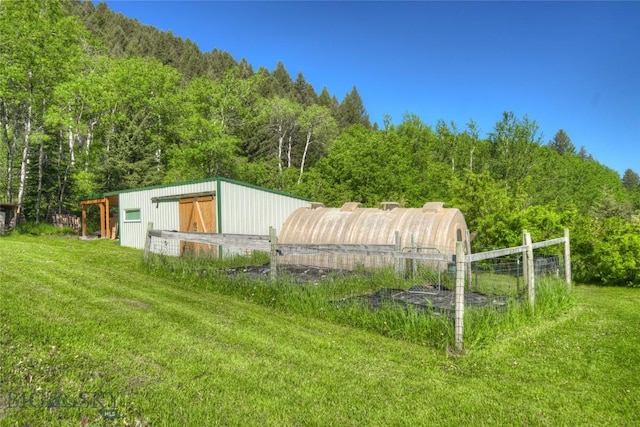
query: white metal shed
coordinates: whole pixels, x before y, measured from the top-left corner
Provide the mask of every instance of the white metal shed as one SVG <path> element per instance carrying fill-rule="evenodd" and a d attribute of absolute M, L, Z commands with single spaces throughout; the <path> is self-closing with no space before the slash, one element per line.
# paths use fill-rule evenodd
<path fill-rule="evenodd" d="M 290 214 L 298 208 L 311 206 L 311 202 L 307 199 L 233 180 L 219 177 L 214 177 L 203 180 L 126 190 L 91 196 L 81 204 L 98 203 L 102 200 L 111 200 L 111 206 L 117 206 L 118 218 L 118 233 L 121 245 L 140 249 L 144 248 L 147 224 L 153 222 L 153 229 L 222 233 L 268 235 L 270 226 L 279 231 Z M 108 224 L 104 229 L 111 230 Z"/>

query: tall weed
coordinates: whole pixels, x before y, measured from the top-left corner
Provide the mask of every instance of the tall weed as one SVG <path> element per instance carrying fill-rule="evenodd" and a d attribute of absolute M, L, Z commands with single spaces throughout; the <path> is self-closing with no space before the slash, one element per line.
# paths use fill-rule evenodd
<path fill-rule="evenodd" d="M 12 232 L 19 235 L 44 236 L 55 235 L 61 236 L 64 235 L 78 235 L 78 232 L 74 229 L 70 227 L 58 227 L 52 224 L 44 223 L 27 222 L 17 226 Z"/>
<path fill-rule="evenodd" d="M 383 288 L 406 289 L 416 283 L 396 276 L 392 269 L 345 276 L 331 275 L 317 282 L 300 282 L 288 275 L 281 275 L 272 282 L 264 271 L 260 276 L 242 272 L 243 268 L 257 265 L 266 267 L 269 258 L 264 254 L 257 254 L 250 257 L 236 257 L 227 259 L 179 258 L 156 255 L 151 256 L 144 267 L 152 274 L 173 278 L 179 286 L 193 286 L 204 288 L 249 302 L 271 307 L 283 312 L 315 318 L 371 331 L 393 338 L 444 349 L 454 345 L 454 327 L 451 313 L 438 313 L 431 309 L 390 301 L 386 301 L 374 309 L 365 301 L 356 297 L 376 292 Z M 465 348 L 482 347 L 511 332 L 539 319 L 557 316 L 573 304 L 573 296 L 564 283 L 551 279 L 539 280 L 535 309 L 512 298 L 503 308 L 466 308 L 465 313 Z"/>

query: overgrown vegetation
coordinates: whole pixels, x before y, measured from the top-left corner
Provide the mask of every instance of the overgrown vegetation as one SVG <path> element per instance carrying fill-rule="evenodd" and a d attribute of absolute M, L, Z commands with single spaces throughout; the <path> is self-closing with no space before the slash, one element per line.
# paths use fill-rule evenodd
<path fill-rule="evenodd" d="M 433 272 L 424 272 L 413 279 L 399 278 L 392 269 L 380 270 L 364 274 L 332 275 L 315 282 L 301 282 L 282 274 L 273 282 L 265 275 L 257 277 L 246 274 L 229 274 L 230 268 L 264 264 L 268 259 L 267 254 L 255 254 L 251 257 L 239 256 L 222 260 L 206 258 L 178 257 L 151 254 L 145 266 L 150 274 L 164 278 L 177 280 L 184 286 L 201 288 L 280 310 L 286 313 L 302 315 L 379 333 L 385 336 L 442 349 L 454 347 L 453 313 L 444 313 L 389 301 L 375 309 L 365 301 L 354 297 L 371 294 L 383 289 L 408 289 L 412 286 L 425 283 L 425 274 L 431 276 Z M 543 318 L 548 320 L 558 316 L 571 307 L 573 300 L 564 282 L 545 277 L 539 284 L 535 310 L 515 299 L 516 295 L 511 291 L 502 294 L 511 297 L 505 308 L 499 312 L 494 308 L 466 309 L 466 316 L 469 325 L 466 332 L 471 347 L 485 344 L 505 331 L 512 331 Z M 444 283 L 453 288 L 453 281 L 444 279 Z"/>
<path fill-rule="evenodd" d="M 79 235 L 77 231 L 71 227 L 60 227 L 45 223 L 26 222 L 19 225 L 11 232 L 20 235 L 43 236 L 58 236 L 62 235 L 73 236 Z"/>
<path fill-rule="evenodd" d="M 534 318 L 522 323 L 508 322 L 512 329 L 498 327 L 499 334 L 479 336 L 464 357 L 451 357 L 444 351 L 334 323 L 267 302 L 268 292 L 260 288 L 251 298 L 249 281 L 235 282 L 243 291 L 232 290 L 231 282 L 213 292 L 214 282 L 201 282 L 195 271 L 151 275 L 140 263 L 141 253 L 106 240 L 83 242 L 73 239 L 46 238 L 15 234 L 0 240 L 0 425 L 64 426 L 77 425 L 201 426 L 206 425 L 421 425 L 425 420 L 438 425 L 637 425 L 640 421 L 640 338 L 636 332 L 640 328 L 639 295 L 634 289 L 577 287 L 577 304 L 552 319 L 538 309 Z M 103 399 L 96 404 L 72 404 L 83 392 Z M 99 402 L 118 412 L 115 421 L 103 420 Z M 491 334 L 499 313 L 482 320 Z M 388 310 L 379 321 L 398 322 Z M 364 280 L 353 284 L 363 290 L 371 285 Z M 407 318 L 417 320 L 421 314 L 412 312 Z"/>

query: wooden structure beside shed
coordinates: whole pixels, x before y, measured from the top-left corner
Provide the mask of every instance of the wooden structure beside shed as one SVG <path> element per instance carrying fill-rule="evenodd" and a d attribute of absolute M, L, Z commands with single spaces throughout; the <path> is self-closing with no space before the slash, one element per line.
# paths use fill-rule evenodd
<path fill-rule="evenodd" d="M 17 220 L 18 204 L 8 203 L 2 202 L 0 205 L 0 235 L 6 230 L 10 230 L 16 226 Z"/>
<path fill-rule="evenodd" d="M 106 238 L 115 239 L 117 236 L 117 216 L 112 217 L 110 213 L 112 208 L 118 208 L 119 205 L 117 193 L 105 193 L 107 194 L 93 195 L 88 197 L 80 202 L 82 210 L 81 225 L 81 235 L 86 237 L 87 229 L 86 225 L 87 219 L 87 210 L 88 206 L 98 204 L 100 211 L 100 236 Z"/>

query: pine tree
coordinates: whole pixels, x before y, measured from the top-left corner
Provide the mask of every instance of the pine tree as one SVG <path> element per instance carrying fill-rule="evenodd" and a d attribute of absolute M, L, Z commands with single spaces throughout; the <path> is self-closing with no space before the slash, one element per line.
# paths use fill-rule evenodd
<path fill-rule="evenodd" d="M 339 124 L 343 129 L 355 124 L 361 124 L 367 128 L 371 128 L 370 121 L 362 100 L 355 86 L 354 86 L 351 92 L 347 94 L 338 107 L 337 117 Z"/>
<path fill-rule="evenodd" d="M 640 177 L 637 173 L 630 169 L 626 169 L 623 176 L 622 181 L 623 186 L 628 190 L 631 191 L 638 189 L 640 189 Z"/>
<path fill-rule="evenodd" d="M 248 62 L 245 58 L 242 58 L 239 63 L 238 65 L 239 71 L 239 77 L 243 79 L 247 79 L 252 76 L 253 76 L 254 73 L 253 68 Z"/>
<path fill-rule="evenodd" d="M 329 94 L 328 89 L 324 86 L 318 98 L 318 102 L 317 100 L 318 105 L 328 108 L 334 118 L 337 118 L 337 115 L 339 104 L 336 97 Z"/>
<path fill-rule="evenodd" d="M 312 85 L 306 82 L 302 72 L 299 72 L 296 80 L 294 84 L 295 91 L 296 95 L 296 101 L 304 107 L 307 107 L 317 103 L 318 97 L 315 92 Z"/>
<path fill-rule="evenodd" d="M 275 69 L 272 74 L 277 84 L 277 95 L 286 98 L 291 99 L 295 99 L 295 91 L 293 82 L 291 78 L 282 61 L 279 61 Z"/>
<path fill-rule="evenodd" d="M 566 132 L 561 128 L 550 142 L 549 140 L 548 146 L 559 154 L 561 155 L 568 154 L 575 154 L 576 151 L 574 146 Z"/>

